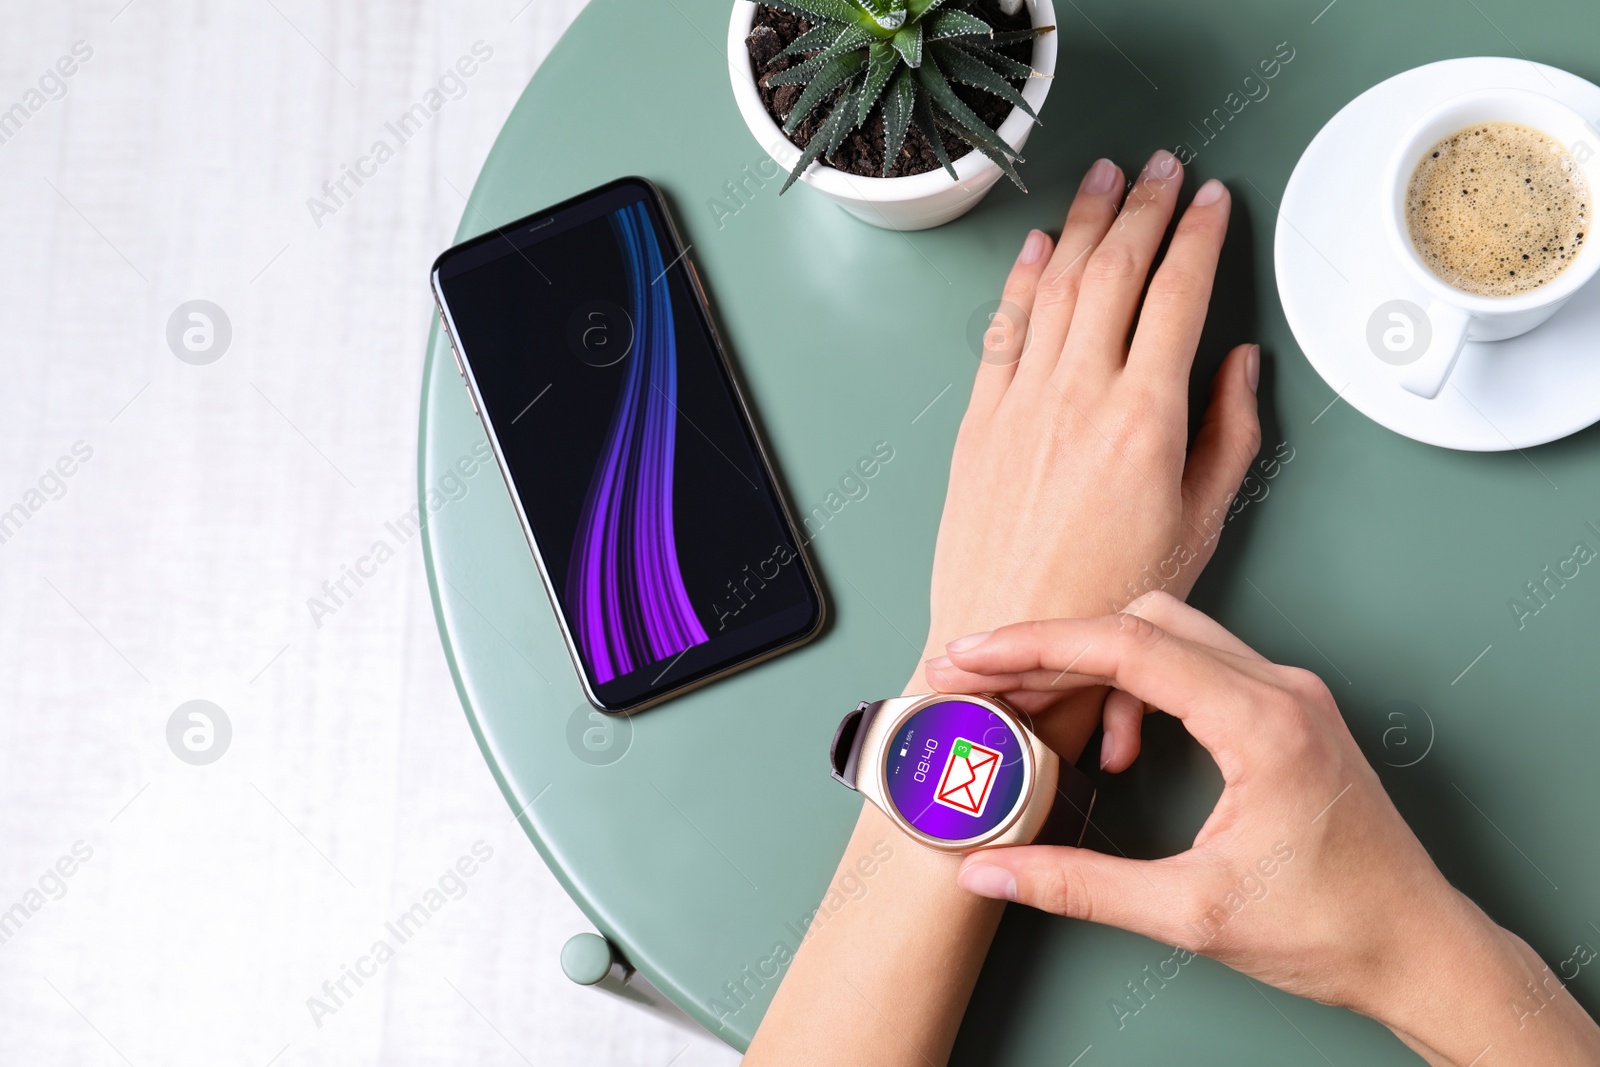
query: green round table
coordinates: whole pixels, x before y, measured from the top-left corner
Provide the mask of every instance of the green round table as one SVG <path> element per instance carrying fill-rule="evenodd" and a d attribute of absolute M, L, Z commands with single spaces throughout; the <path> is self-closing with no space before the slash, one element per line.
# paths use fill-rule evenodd
<path fill-rule="evenodd" d="M 1596 78 L 1600 9 L 1587 2 L 1308 0 L 1084 0 L 1060 4 L 1061 67 L 1023 169 L 1030 195 L 1003 184 L 969 216 L 941 229 L 906 235 L 866 227 L 804 187 L 728 189 L 765 158 L 741 122 L 728 87 L 724 43 L 730 0 L 594 0 L 542 66 L 505 125 L 463 214 L 462 239 L 625 173 L 645 174 L 665 187 L 702 269 L 728 343 L 797 512 L 838 503 L 838 480 L 881 441 L 895 458 L 820 528 L 812 545 L 834 621 L 815 643 L 620 724 L 590 718 L 502 481 L 470 460 L 484 438 L 435 323 L 425 369 L 418 484 L 429 510 L 425 554 L 442 639 L 459 693 L 492 772 L 543 857 L 587 915 L 645 976 L 730 1045 L 746 1045 L 828 881 L 860 802 L 828 777 L 824 751 L 841 714 L 863 698 L 899 690 L 925 632 L 927 580 L 950 451 L 975 365 L 969 322 L 988 310 L 1028 227 L 1056 228 L 1079 175 L 1102 153 L 1133 169 L 1157 146 L 1191 147 L 1190 183 L 1219 176 L 1234 189 L 1236 210 L 1196 378 L 1195 398 L 1230 343 L 1257 338 L 1265 348 L 1263 454 L 1293 457 L 1260 479 L 1192 599 L 1266 654 L 1322 673 L 1399 805 L 1450 877 L 1560 968 L 1579 945 L 1600 945 L 1600 864 L 1589 832 L 1599 803 L 1595 647 L 1600 628 L 1600 570 L 1557 584 L 1545 579 L 1581 542 L 1600 549 L 1600 475 L 1594 430 L 1527 453 L 1463 454 L 1423 446 L 1379 428 L 1342 404 L 1301 357 L 1277 304 L 1271 253 L 1276 203 L 1300 151 L 1328 117 L 1364 88 L 1413 65 L 1463 54 L 1524 55 Z M 1178 967 L 1169 948 L 1129 934 L 1011 908 L 971 1002 L 953 1062 L 987 1064 L 1184 1062 L 1394 1064 L 1421 1062 L 1374 1022 L 1279 993 L 1201 958 Z M 1150 856 L 1185 848 L 1220 785 L 1211 760 L 1159 715 L 1147 721 L 1148 753 L 1131 772 L 1103 783 L 1092 846 Z M 1226 125 L 1204 122 L 1265 58 L 1294 56 Z M 1592 967 L 1571 981 L 1580 1002 L 1597 1004 Z"/>

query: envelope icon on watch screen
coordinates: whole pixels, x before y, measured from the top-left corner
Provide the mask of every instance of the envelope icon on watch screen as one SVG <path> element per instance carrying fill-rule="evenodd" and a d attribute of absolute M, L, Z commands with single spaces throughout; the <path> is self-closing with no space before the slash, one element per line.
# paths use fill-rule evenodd
<path fill-rule="evenodd" d="M 934 796 L 935 802 L 974 817 L 982 815 L 1001 764 L 1001 752 L 958 736 L 954 742 Z"/>

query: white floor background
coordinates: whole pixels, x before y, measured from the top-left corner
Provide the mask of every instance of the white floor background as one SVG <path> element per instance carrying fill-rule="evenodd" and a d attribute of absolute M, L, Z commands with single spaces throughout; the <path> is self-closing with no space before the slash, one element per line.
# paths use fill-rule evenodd
<path fill-rule="evenodd" d="M 686 1067 L 735 1057 L 561 976 L 557 954 L 567 936 L 589 927 L 513 823 L 473 743 L 442 659 L 415 541 L 318 627 L 306 605 L 413 503 L 417 414 L 431 258 L 450 242 L 475 175 L 513 102 L 584 0 L 110 0 L 25 5 L 9 0 L 0 37 L 0 111 L 20 104 L 0 146 L 0 514 L 0 681 L 0 1064 L 617 1064 Z M 494 853 L 425 926 L 318 1026 L 306 1005 L 481 840 Z M 319 228 L 306 204 L 442 79 L 454 97 Z M 168 717 L 193 698 L 221 706 L 234 731 L 225 755 L 208 767 L 182 763 L 167 744 Z M 180 362 L 166 340 L 169 315 L 192 298 L 219 304 L 232 326 L 230 347 L 209 366 Z M 481 40 L 493 54 L 468 80 L 445 76 Z M 60 83 L 46 75 L 76 44 L 91 57 Z"/>

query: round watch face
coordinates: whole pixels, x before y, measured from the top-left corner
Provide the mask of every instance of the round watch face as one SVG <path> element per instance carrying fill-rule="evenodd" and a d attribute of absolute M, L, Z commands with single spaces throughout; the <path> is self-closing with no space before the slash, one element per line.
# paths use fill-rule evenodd
<path fill-rule="evenodd" d="M 965 699 L 951 698 L 920 709 L 901 724 L 891 740 L 884 763 L 886 791 L 895 809 L 912 827 L 933 838 L 958 842 L 984 835 L 1006 822 L 1020 800 L 1025 777 L 1026 742 L 1007 721 L 985 706 Z"/>

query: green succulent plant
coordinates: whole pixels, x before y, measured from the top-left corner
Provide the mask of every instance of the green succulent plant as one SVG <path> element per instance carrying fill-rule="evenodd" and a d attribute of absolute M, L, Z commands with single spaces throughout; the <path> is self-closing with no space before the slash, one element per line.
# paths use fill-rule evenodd
<path fill-rule="evenodd" d="M 903 146 L 910 124 L 915 123 L 952 179 L 957 175 L 939 134 L 942 128 L 994 161 L 1019 188 L 1027 191 L 1013 163 L 1023 160 L 952 88 L 952 83 L 966 84 L 1000 97 L 1039 121 L 1036 113 L 1011 81 L 1036 76 L 1032 67 L 1004 54 L 1000 49 L 1052 31 L 1053 25 L 1000 33 L 971 9 L 975 0 L 757 0 L 815 24 L 773 58 L 816 53 L 767 79 L 769 87 L 805 86 L 782 128 L 789 134 L 830 97 L 833 102 L 784 185 L 785 191 L 817 158 L 835 153 L 850 133 L 864 125 L 878 104 L 885 130 L 885 177 Z"/>

